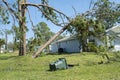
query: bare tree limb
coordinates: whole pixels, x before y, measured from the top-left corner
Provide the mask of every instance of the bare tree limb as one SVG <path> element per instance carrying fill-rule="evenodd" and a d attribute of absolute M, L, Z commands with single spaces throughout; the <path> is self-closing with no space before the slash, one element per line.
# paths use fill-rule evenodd
<path fill-rule="evenodd" d="M 15 18 L 13 14 L 11 14 L 13 21 L 13 23 L 11 24 L 15 25 Z"/>
<path fill-rule="evenodd" d="M 65 16 L 67 20 L 71 21 L 70 20 L 70 18 L 63 13 L 57 10 L 52 7 L 48 6 L 50 5 L 39 4 L 35 4 L 27 3 L 23 3 L 20 5 L 32 6 L 37 7 L 42 13 L 43 14 L 54 24 L 58 26 L 64 27 L 62 25 L 55 22 L 39 7 L 42 6 L 47 7 L 55 11 L 61 15 Z M 19 17 L 16 13 L 9 5 L 6 1 L 7 0 L 2 0 L 3 2 L 7 7 L 10 12 L 11 13 L 18 19 L 20 20 Z M 33 19 L 30 19 L 30 23 L 31 21 Z M 33 27 L 33 22 L 32 25 Z"/>
<path fill-rule="evenodd" d="M 74 11 L 76 17 L 77 13 L 77 12 L 75 8 L 74 7 L 73 5 L 72 7 Z"/>
<path fill-rule="evenodd" d="M 42 6 L 47 7 L 61 14 L 67 18 L 67 20 L 71 21 L 70 20 L 70 18 L 63 13 L 59 11 L 54 8 L 49 6 L 50 5 L 40 4 L 36 4 L 28 3 L 23 4 L 29 6 L 33 6 L 37 7 Z"/>
<path fill-rule="evenodd" d="M 26 9 L 28 13 L 29 18 L 32 26 L 34 29 L 34 24 L 30 15 L 30 13 L 27 7 Z"/>
<path fill-rule="evenodd" d="M 90 1 L 89 10 L 91 8 L 93 1 L 93 0 Z"/>
<path fill-rule="evenodd" d="M 54 24 L 58 26 L 64 27 L 62 25 L 55 22 L 53 22 L 55 21 L 51 19 L 39 6 L 38 8 L 42 13 L 43 14 Z"/>
<path fill-rule="evenodd" d="M 62 24 L 57 23 L 48 16 L 40 7 L 41 6 L 47 7 L 53 10 L 61 15 L 65 16 L 68 21 L 70 21 L 70 18 L 63 13 L 57 10 L 52 7 L 48 6 L 50 5 L 40 4 L 35 4 L 27 3 L 23 5 L 29 6 L 33 6 L 39 9 L 42 13 L 43 14 L 54 24 L 58 26 L 64 27 L 62 25 Z M 61 17 L 61 19 L 62 19 L 62 18 Z"/>
<path fill-rule="evenodd" d="M 61 25 L 63 24 L 65 27 L 65 23 L 63 18 L 61 14 L 59 14 L 63 23 Z"/>

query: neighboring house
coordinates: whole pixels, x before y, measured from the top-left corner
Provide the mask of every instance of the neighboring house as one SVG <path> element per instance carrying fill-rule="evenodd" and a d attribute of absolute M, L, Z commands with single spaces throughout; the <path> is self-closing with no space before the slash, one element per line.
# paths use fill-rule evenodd
<path fill-rule="evenodd" d="M 50 51 L 53 53 L 59 52 L 59 49 L 62 49 L 64 53 L 65 52 L 71 53 L 74 52 L 81 52 L 82 50 L 80 42 L 76 39 L 78 38 L 71 36 L 73 37 L 66 37 L 57 41 L 53 42 L 50 46 Z M 120 51 L 120 25 L 116 25 L 118 26 L 115 26 L 107 30 L 106 29 L 106 34 L 109 35 L 116 37 L 112 40 L 112 42 L 109 41 L 109 37 L 106 38 L 108 39 L 107 42 L 108 40 L 107 44 L 108 46 L 112 46 L 110 45 L 114 46 L 113 52 L 114 51 Z M 101 46 L 100 45 L 104 46 L 105 44 L 100 41 L 99 39 L 91 37 L 91 40 L 89 37 L 88 41 L 89 41 L 94 39 L 97 46 Z"/>
<path fill-rule="evenodd" d="M 4 48 L 1 48 L 0 51 L 0 53 L 4 53 L 5 49 L 4 51 Z"/>
<path fill-rule="evenodd" d="M 120 51 L 120 37 L 118 38 L 116 38 L 113 42 L 114 47 L 113 51 Z"/>
<path fill-rule="evenodd" d="M 8 50 L 6 50 L 10 53 L 13 53 L 13 51 L 14 53 L 13 48 L 8 48 Z"/>
<path fill-rule="evenodd" d="M 114 47 L 113 51 L 120 51 L 120 25 L 117 25 L 107 30 L 106 31 L 108 35 L 109 37 L 109 35 L 114 36 L 114 38 L 111 43 L 111 45 L 115 46 Z"/>

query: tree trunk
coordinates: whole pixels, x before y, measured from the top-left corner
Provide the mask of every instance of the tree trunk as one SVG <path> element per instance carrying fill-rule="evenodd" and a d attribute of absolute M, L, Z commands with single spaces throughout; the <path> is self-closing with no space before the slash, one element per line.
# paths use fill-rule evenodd
<path fill-rule="evenodd" d="M 87 44 L 87 40 L 86 39 L 82 42 L 82 46 L 83 50 L 82 48 L 83 52 L 87 52 L 87 47 L 88 49 Z"/>
<path fill-rule="evenodd" d="M 20 14 L 19 20 L 20 34 L 20 43 L 19 52 L 19 56 L 22 56 L 26 54 L 26 21 L 25 23 L 26 19 L 26 14 L 25 16 L 26 12 L 26 8 L 25 5 L 20 4 L 22 3 L 26 3 L 26 0 L 19 0 L 18 4 L 19 16 Z"/>
<path fill-rule="evenodd" d="M 62 33 L 70 26 L 71 22 L 65 26 L 57 33 L 49 40 L 40 48 L 38 50 L 33 56 L 33 58 L 34 58 L 38 57 L 39 53 L 41 53 L 43 50 L 45 48 L 54 40 Z"/>

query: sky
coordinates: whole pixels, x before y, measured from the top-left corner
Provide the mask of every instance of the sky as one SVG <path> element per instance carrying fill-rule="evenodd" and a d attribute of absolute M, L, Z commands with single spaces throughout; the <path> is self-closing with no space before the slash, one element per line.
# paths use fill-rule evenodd
<path fill-rule="evenodd" d="M 91 0 L 53 0 L 49 0 L 50 6 L 54 7 L 55 9 L 59 10 L 65 14 L 70 17 L 75 17 L 75 13 L 73 8 L 71 7 L 74 7 L 77 13 L 81 13 L 80 14 L 85 12 L 89 10 L 90 8 L 90 4 Z M 32 20 L 34 24 L 35 25 L 39 24 L 38 23 L 43 21 L 47 23 L 48 27 L 52 30 L 51 31 L 56 33 L 57 32 L 62 28 L 58 26 L 56 26 L 49 21 L 48 21 L 45 19 L 41 17 L 41 13 L 35 8 L 31 7 L 29 7 Z M 30 21 L 28 17 L 27 19 L 27 25 L 29 29 L 29 32 L 27 32 L 27 38 L 29 38 L 33 36 L 33 32 L 31 30 L 31 23 L 28 21 Z M 27 2 L 39 4 L 40 2 L 40 0 L 27 0 Z M 2 28 L 5 28 L 10 29 L 12 25 L 12 23 L 8 25 L 2 25 Z M 12 36 L 9 36 L 9 42 L 12 42 L 13 41 Z M 115 2 L 117 3 L 120 3 L 120 0 L 110 0 Z M 11 3 L 14 3 L 12 2 L 16 0 L 7 0 Z M 94 2 L 97 0 L 92 0 Z M 12 20 L 11 18 L 10 20 Z M 4 37 L 3 35 L 2 37 Z"/>

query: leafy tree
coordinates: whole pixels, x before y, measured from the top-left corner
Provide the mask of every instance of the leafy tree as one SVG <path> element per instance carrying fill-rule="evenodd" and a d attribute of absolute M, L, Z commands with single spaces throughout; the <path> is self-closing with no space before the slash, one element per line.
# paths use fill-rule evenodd
<path fill-rule="evenodd" d="M 45 22 L 41 22 L 37 24 L 34 30 L 34 33 L 37 35 L 35 37 L 39 39 L 39 41 L 40 39 L 42 44 L 49 40 L 50 39 L 52 35 L 50 34 L 52 33 L 49 28 Z"/>
<path fill-rule="evenodd" d="M 28 44 L 31 50 L 29 51 L 33 51 L 35 46 L 41 46 L 42 45 L 47 41 L 53 36 L 53 32 L 51 32 L 49 28 L 45 22 L 41 22 L 39 23 L 35 26 L 33 30 L 34 32 L 34 38 L 31 39 L 30 37 L 30 41 L 29 39 Z"/>
<path fill-rule="evenodd" d="M 106 29 L 113 27 L 113 25 L 120 22 L 120 4 L 116 4 L 115 2 L 110 2 L 110 0 L 98 0 L 94 5 L 94 7 L 93 7 L 95 10 L 96 11 L 91 14 L 93 15 L 90 14 L 92 17 L 102 22 L 106 27 Z"/>

